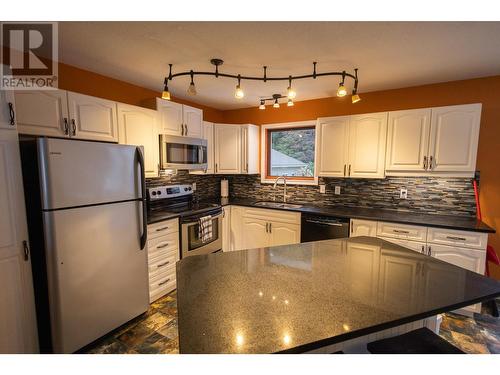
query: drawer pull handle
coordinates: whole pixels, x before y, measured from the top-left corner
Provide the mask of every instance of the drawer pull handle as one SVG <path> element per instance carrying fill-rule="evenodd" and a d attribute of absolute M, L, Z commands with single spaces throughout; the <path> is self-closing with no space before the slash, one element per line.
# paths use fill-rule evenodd
<path fill-rule="evenodd" d="M 158 282 L 158 286 L 161 286 L 169 282 L 170 280 L 170 278 L 166 279 L 166 280 L 159 283 Z"/>
<path fill-rule="evenodd" d="M 401 230 L 393 229 L 393 232 L 397 233 L 408 234 L 411 232 L 405 230 Z"/>
<path fill-rule="evenodd" d="M 157 265 L 157 268 L 160 268 L 169 264 L 170 262 L 171 261 L 167 261 L 163 263 Z"/>
<path fill-rule="evenodd" d="M 164 248 L 168 246 L 170 244 L 166 243 L 165 244 L 159 245 L 155 248 L 159 249 Z"/>
<path fill-rule="evenodd" d="M 445 238 L 452 240 L 466 241 L 466 238 L 453 236 L 448 236 Z"/>
<path fill-rule="evenodd" d="M 428 255 L 431 256 L 432 256 L 432 250 L 430 245 L 428 248 Z"/>
<path fill-rule="evenodd" d="M 424 250 L 424 245 L 422 245 L 421 248 L 421 253 L 424 254 L 425 248 Z"/>
<path fill-rule="evenodd" d="M 159 228 L 158 229 L 157 227 L 156 232 L 165 231 L 163 230 L 167 230 L 170 228 L 167 226 Z"/>

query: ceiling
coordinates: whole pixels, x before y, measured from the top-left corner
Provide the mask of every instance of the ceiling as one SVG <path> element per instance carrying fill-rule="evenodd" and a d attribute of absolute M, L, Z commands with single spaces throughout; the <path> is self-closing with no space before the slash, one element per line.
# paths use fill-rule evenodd
<path fill-rule="evenodd" d="M 60 22 L 59 27 L 60 50 L 59 55 L 62 62 L 158 91 L 162 90 L 163 77 L 168 75 L 168 63 L 174 63 L 173 72 L 192 70 L 214 70 L 209 60 L 217 56 L 225 61 L 219 71 L 245 75 L 262 75 L 262 65 L 268 65 L 268 76 L 286 76 L 312 73 L 312 61 L 318 61 L 317 71 L 350 71 L 359 67 L 359 93 L 500 74 L 500 22 Z M 194 77 L 198 94 L 193 97 L 186 93 L 190 77 L 179 77 L 168 85 L 173 95 L 222 110 L 256 106 L 260 97 L 286 92 L 287 82 L 241 81 L 246 96 L 240 100 L 234 98 L 235 79 L 209 77 Z M 335 95 L 338 84 L 338 77 L 323 77 L 315 80 L 309 79 L 294 82 L 298 101 Z M 348 91 L 353 84 L 349 80 Z"/>

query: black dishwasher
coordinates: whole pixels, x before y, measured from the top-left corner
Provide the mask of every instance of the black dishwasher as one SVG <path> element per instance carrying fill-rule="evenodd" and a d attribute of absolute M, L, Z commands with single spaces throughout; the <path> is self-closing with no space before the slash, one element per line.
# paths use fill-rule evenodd
<path fill-rule="evenodd" d="M 349 237 L 349 218 L 339 218 L 333 217 L 302 213 L 301 217 L 301 243 L 306 242 Z"/>

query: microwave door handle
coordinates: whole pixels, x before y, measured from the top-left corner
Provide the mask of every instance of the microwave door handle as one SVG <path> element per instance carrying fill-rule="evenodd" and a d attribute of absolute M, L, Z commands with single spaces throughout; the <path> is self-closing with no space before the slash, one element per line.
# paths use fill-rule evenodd
<path fill-rule="evenodd" d="M 145 194 L 146 194 L 145 172 L 145 168 L 144 159 L 141 148 L 137 146 L 136 150 L 137 158 L 140 169 L 141 187 L 141 192 L 142 214 L 142 233 L 140 236 L 140 250 L 144 250 L 147 240 L 147 210 Z"/>

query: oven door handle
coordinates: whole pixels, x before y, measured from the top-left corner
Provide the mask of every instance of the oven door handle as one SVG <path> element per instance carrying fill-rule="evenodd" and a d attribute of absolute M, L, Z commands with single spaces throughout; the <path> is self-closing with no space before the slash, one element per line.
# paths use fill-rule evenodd
<path fill-rule="evenodd" d="M 192 220 L 186 221 L 181 222 L 182 225 L 185 225 L 190 226 L 195 225 L 199 223 L 199 219 L 205 216 L 210 216 L 208 215 L 196 216 L 196 219 Z M 212 219 L 217 219 L 222 218 L 223 215 L 222 212 L 214 216 L 212 216 Z"/>

